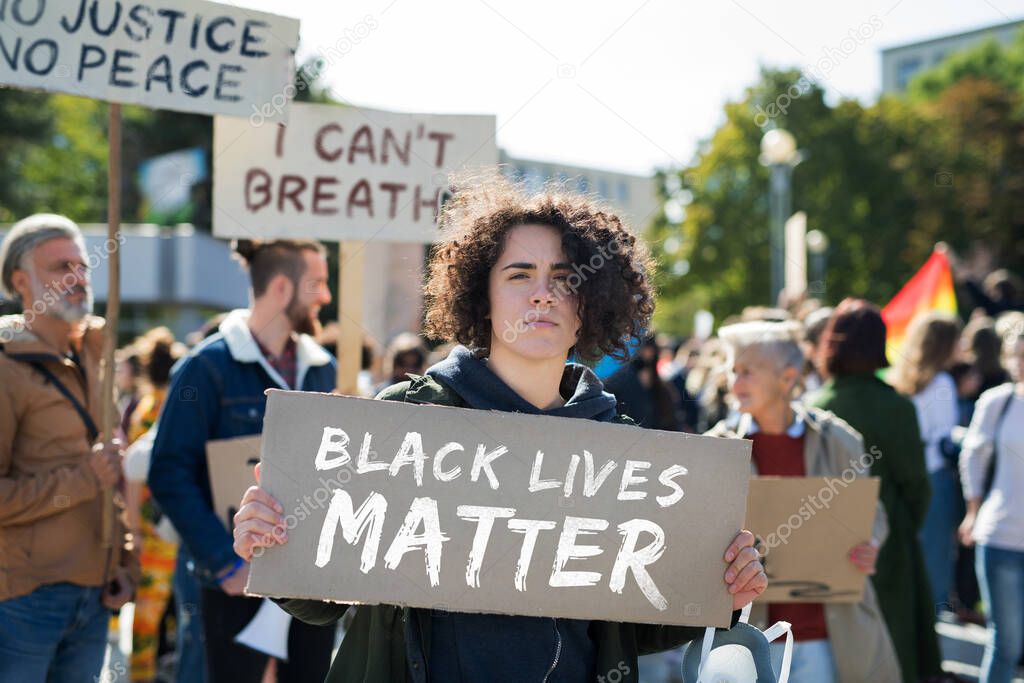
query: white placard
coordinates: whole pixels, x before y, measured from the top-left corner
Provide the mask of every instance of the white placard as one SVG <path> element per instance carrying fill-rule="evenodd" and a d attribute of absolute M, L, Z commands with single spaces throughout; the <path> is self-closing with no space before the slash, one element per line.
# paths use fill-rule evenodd
<path fill-rule="evenodd" d="M 497 162 L 494 116 L 400 113 L 336 105 L 293 104 L 287 126 L 217 117 L 214 127 L 214 235 L 222 237 L 261 238 L 315 238 L 327 240 L 374 240 L 429 243 L 436 240 L 436 213 L 440 193 L 448 187 L 448 175 L 455 170 L 493 167 Z"/>
<path fill-rule="evenodd" d="M 0 84 L 23 88 L 59 92 L 115 102 L 188 112 L 285 121 L 294 77 L 294 56 L 299 34 L 299 20 L 202 0 L 160 0 L 148 4 L 115 0 L 0 0 Z"/>

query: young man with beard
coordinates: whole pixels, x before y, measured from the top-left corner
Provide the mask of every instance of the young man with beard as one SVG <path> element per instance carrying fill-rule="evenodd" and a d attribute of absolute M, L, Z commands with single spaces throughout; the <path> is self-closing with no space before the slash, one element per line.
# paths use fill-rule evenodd
<path fill-rule="evenodd" d="M 21 302 L 23 314 L 0 317 L 0 681 L 94 681 L 101 673 L 111 610 L 123 606 L 135 590 L 138 566 L 118 515 L 111 517 L 110 544 L 103 544 L 105 492 L 121 483 L 121 455 L 117 441 L 97 443 L 103 401 L 113 401 L 99 394 L 104 320 L 90 315 L 93 303 L 84 240 L 77 226 L 65 216 L 38 213 L 14 225 L 0 247 L 3 292 Z"/>
<path fill-rule="evenodd" d="M 173 523 L 194 560 L 195 572 L 204 585 L 201 606 L 210 683 L 261 681 L 268 656 L 236 643 L 235 636 L 253 619 L 262 601 L 242 596 L 250 567 L 233 553 L 231 532 L 214 511 L 206 457 L 207 441 L 261 433 L 268 388 L 329 392 L 335 388 L 334 359 L 312 339 L 320 307 L 332 301 L 327 284 L 327 264 L 323 247 L 315 241 L 281 240 L 266 242 L 239 241 L 234 248 L 250 273 L 253 299 L 250 308 L 232 311 L 219 326 L 219 331 L 194 349 L 176 371 L 164 404 L 153 448 L 148 483 L 155 499 Z M 335 629 L 308 625 L 294 620 L 289 633 L 289 661 L 278 665 L 279 682 L 322 680 L 328 671 Z"/>

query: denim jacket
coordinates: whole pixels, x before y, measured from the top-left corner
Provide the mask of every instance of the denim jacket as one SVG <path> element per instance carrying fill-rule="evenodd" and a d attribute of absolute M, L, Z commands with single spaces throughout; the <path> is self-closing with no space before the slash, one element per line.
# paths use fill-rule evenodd
<path fill-rule="evenodd" d="M 162 511 L 168 516 L 195 560 L 196 572 L 203 581 L 211 582 L 216 573 L 236 560 L 231 533 L 214 511 L 206 457 L 206 441 L 261 434 L 266 403 L 265 390 L 269 388 L 290 388 L 264 357 L 248 327 L 249 310 L 234 310 L 221 324 L 217 333 L 195 348 L 176 370 L 161 413 L 152 452 L 148 484 Z M 335 388 L 335 360 L 307 334 L 297 338 L 297 388 L 306 391 L 329 392 Z"/>

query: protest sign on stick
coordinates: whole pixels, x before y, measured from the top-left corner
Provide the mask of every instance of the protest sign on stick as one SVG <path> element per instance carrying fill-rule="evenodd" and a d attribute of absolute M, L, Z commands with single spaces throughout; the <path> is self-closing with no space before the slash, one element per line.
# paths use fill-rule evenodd
<path fill-rule="evenodd" d="M 448 189 L 449 173 L 460 169 L 491 168 L 497 163 L 494 116 L 401 113 L 347 106 L 299 103 L 292 106 L 287 126 L 218 117 L 214 126 L 214 234 L 221 237 L 258 238 L 312 238 L 331 241 L 366 240 L 428 243 L 437 240 L 436 213 L 442 191 Z"/>
<path fill-rule="evenodd" d="M 729 625 L 733 600 L 724 581 L 724 552 L 742 525 L 749 477 L 750 443 L 582 420 L 273 390 L 269 392 L 261 457 L 261 485 L 284 505 L 288 543 L 262 550 L 254 556 L 247 591 L 254 595 L 321 599 L 352 603 L 382 603 L 451 610 L 683 625 Z"/>
<path fill-rule="evenodd" d="M 762 602 L 824 602 L 853 603 L 862 599 L 866 576 L 848 560 L 848 552 L 856 545 L 870 540 L 877 507 L 879 481 L 877 477 L 849 478 L 831 477 L 754 477 L 750 483 L 745 527 L 756 535 L 769 581 L 768 589 L 757 599 Z"/>
<path fill-rule="evenodd" d="M 216 117 L 214 128 L 214 235 L 222 237 L 275 239 L 296 238 L 338 241 L 341 278 L 339 285 L 338 392 L 354 394 L 360 365 L 364 245 L 369 240 L 429 243 L 437 240 L 437 212 L 452 171 L 493 168 L 498 161 L 494 116 L 403 113 L 348 106 L 294 103 L 287 125 L 277 125 L 254 116 L 247 120 Z"/>
<path fill-rule="evenodd" d="M 299 31 L 299 20 L 203 0 L 165 0 L 161 2 L 137 3 L 112 0 L 7 0 L 0 2 L 0 83 L 16 87 L 65 93 L 114 102 L 211 115 L 218 114 L 284 121 L 288 110 L 288 91 L 294 76 L 294 57 Z"/>

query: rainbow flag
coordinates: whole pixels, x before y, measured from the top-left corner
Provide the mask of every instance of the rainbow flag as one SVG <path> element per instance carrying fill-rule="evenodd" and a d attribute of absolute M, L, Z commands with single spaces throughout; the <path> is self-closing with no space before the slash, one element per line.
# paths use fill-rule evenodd
<path fill-rule="evenodd" d="M 957 314 L 957 307 L 952 275 L 949 262 L 944 251 L 936 250 L 921 268 L 880 312 L 887 325 L 887 355 L 891 363 L 903 342 L 910 323 L 917 314 L 927 311 L 938 311 Z"/>

